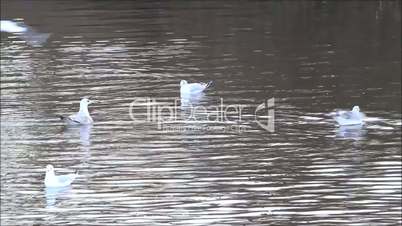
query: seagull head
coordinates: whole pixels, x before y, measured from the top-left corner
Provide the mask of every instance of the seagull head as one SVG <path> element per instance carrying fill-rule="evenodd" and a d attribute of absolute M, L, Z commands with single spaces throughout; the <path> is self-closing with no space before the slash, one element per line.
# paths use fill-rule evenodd
<path fill-rule="evenodd" d="M 90 100 L 89 99 L 88 97 L 84 97 L 80 102 L 80 106 L 87 106 L 92 103 L 94 102 Z"/>
<path fill-rule="evenodd" d="M 360 110 L 359 106 L 354 106 L 352 110 L 354 112 L 359 112 Z"/>
<path fill-rule="evenodd" d="M 49 173 L 53 173 L 54 171 L 54 170 L 53 166 L 49 164 L 49 165 L 46 166 L 46 173 L 48 174 Z"/>
<path fill-rule="evenodd" d="M 181 86 L 188 84 L 186 80 L 181 80 L 180 85 Z"/>

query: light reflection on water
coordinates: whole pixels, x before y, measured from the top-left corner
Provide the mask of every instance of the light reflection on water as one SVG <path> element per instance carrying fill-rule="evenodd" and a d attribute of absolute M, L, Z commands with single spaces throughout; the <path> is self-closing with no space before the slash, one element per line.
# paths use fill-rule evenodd
<path fill-rule="evenodd" d="M 29 46 L 17 36 L 1 34 L 1 225 L 31 224 L 174 225 L 281 225 L 398 224 L 401 216 L 401 172 L 400 47 L 400 4 L 393 2 L 351 2 L 349 7 L 333 2 L 247 2 L 214 2 L 164 3 L 144 2 L 114 4 L 85 1 L 77 5 L 47 2 L 24 11 L 25 3 L 20 1 L 5 1 L 8 8 L 4 16 L 10 19 L 24 16 L 25 22 L 46 33 L 53 33 L 42 48 Z M 271 97 L 275 97 L 275 132 L 271 133 L 260 128 L 254 121 L 254 111 L 245 109 L 242 121 L 208 121 L 206 114 L 200 111 L 195 115 L 200 121 L 191 120 L 192 106 L 206 107 L 213 114 L 222 97 L 226 105 L 246 105 L 257 106 Z M 152 98 L 171 107 L 178 98 L 178 122 L 163 124 L 182 129 L 160 130 L 156 122 L 131 120 L 129 113 L 130 103 L 138 98 Z M 89 107 L 96 124 L 83 127 L 64 127 L 56 115 L 70 114 L 78 110 L 79 98 L 89 96 L 97 102 Z M 357 104 L 369 117 L 365 125 L 358 127 L 337 127 L 327 113 L 337 108 L 350 108 Z M 45 165 L 52 163 L 60 173 L 78 170 L 80 175 L 71 187 L 53 191 L 44 188 Z M 214 84 L 204 96 L 189 100 L 180 100 L 179 84 L 182 79 L 192 82 L 213 80 Z M 137 106 L 132 111 L 135 118 L 146 119 L 146 106 Z"/>

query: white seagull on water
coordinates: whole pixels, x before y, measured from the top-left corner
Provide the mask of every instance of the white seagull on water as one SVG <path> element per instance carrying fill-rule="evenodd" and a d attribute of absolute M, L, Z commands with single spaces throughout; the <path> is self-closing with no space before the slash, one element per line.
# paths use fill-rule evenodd
<path fill-rule="evenodd" d="M 46 169 L 46 173 L 45 180 L 44 182 L 46 187 L 62 187 L 70 185 L 75 179 L 78 175 L 78 173 L 73 174 L 69 174 L 56 176 L 52 165 L 47 165 Z"/>
<path fill-rule="evenodd" d="M 212 85 L 212 81 L 210 81 L 207 83 L 189 83 L 185 80 L 181 80 L 180 85 L 180 93 L 183 98 L 183 96 L 187 96 L 196 95 L 202 93 L 204 90 Z"/>
<path fill-rule="evenodd" d="M 353 111 L 339 111 L 335 113 L 334 119 L 336 120 L 338 124 L 342 126 L 347 125 L 356 125 L 363 124 L 364 122 L 365 115 L 364 114 L 360 112 L 360 110 L 359 106 L 354 106 L 352 110 Z"/>
<path fill-rule="evenodd" d="M 14 33 L 20 33 L 24 32 L 28 30 L 28 28 L 26 27 L 21 26 L 15 22 L 7 20 L 1 20 L 0 26 L 0 30 L 3 32 Z"/>
<path fill-rule="evenodd" d="M 89 113 L 88 109 L 88 105 L 94 102 L 92 101 L 91 101 L 87 98 L 83 98 L 80 102 L 80 107 L 79 111 L 75 114 L 71 115 L 67 117 L 63 116 L 60 116 L 61 119 L 65 121 L 69 124 L 74 125 L 85 125 L 92 124 L 93 122 L 93 120 Z"/>
<path fill-rule="evenodd" d="M 21 22 L 16 22 L 9 20 L 1 20 L 0 27 L 1 32 L 5 32 L 9 33 L 16 34 L 22 39 L 26 41 L 29 44 L 33 46 L 40 46 L 44 43 L 46 42 L 50 35 L 51 34 L 43 33 L 39 33 L 37 32 L 33 29 L 28 26 L 27 26 Z"/>

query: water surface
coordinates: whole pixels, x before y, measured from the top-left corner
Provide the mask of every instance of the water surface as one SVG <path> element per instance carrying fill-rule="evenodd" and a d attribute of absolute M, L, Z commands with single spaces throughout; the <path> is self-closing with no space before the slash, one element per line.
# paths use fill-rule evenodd
<path fill-rule="evenodd" d="M 397 225 L 401 223 L 401 5 L 399 1 L 312 1 L 224 1 L 173 1 L 165 2 L 143 1 L 51 1 L 31 2 L 19 0 L 1 1 L 2 19 L 24 19 L 24 23 L 43 33 L 52 33 L 47 43 L 40 47 L 30 46 L 17 35 L 1 33 L 1 225 Z M 213 81 L 214 85 L 193 105 L 207 108 L 207 113 L 222 112 L 214 108 L 223 99 L 225 105 L 248 105 L 240 122 L 233 111 L 228 116 L 231 121 L 208 121 L 205 112 L 195 111 L 196 122 L 190 118 L 192 108 L 175 106 L 181 78 L 190 81 Z M 135 106 L 133 110 L 134 122 L 129 114 L 130 103 L 139 98 L 151 98 L 177 111 L 177 120 L 160 129 L 156 122 L 146 121 L 147 106 Z M 97 102 L 89 107 L 96 124 L 84 127 L 64 127 L 56 115 L 77 112 L 79 99 L 87 95 Z M 339 108 L 349 109 L 358 104 L 370 119 L 363 127 L 337 127 L 327 113 Z M 71 187 L 60 189 L 44 189 L 45 166 L 50 163 L 61 173 L 78 171 L 81 176 Z M 255 122 L 253 108 L 271 98 L 275 98 L 275 132 L 266 131 Z"/>

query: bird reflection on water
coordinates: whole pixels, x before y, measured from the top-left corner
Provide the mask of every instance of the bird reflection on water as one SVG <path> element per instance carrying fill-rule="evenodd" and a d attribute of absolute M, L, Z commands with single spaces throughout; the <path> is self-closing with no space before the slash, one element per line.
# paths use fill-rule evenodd
<path fill-rule="evenodd" d="M 364 138 L 367 133 L 366 128 L 365 130 L 364 125 L 358 124 L 360 125 L 353 125 L 339 126 L 336 131 L 337 135 L 337 137 L 341 138 L 346 139 L 360 140 Z"/>

